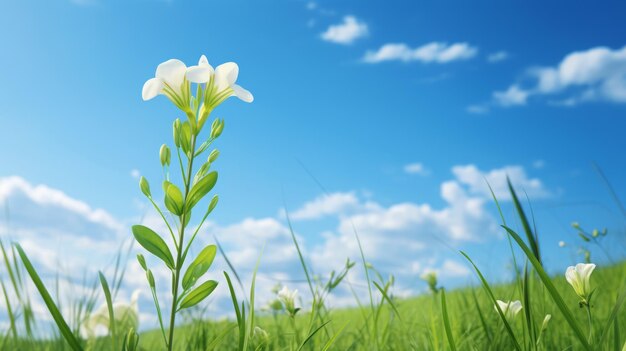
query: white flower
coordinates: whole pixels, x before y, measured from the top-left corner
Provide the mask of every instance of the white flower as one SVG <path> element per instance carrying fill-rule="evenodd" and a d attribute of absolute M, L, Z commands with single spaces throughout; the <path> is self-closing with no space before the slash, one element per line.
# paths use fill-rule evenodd
<path fill-rule="evenodd" d="M 199 60 L 198 65 L 187 68 L 186 77 L 190 82 L 200 84 L 209 82 L 211 77 L 214 73 L 213 67 L 209 64 L 208 60 L 205 55 L 202 55 Z"/>
<path fill-rule="evenodd" d="M 242 101 L 250 103 L 254 100 L 253 95 L 248 91 L 235 83 L 238 77 L 238 73 L 239 69 L 237 64 L 233 62 L 228 62 L 218 66 L 215 70 L 215 83 L 217 90 L 217 94 L 224 93 L 228 95 L 225 97 L 235 96 L 242 100 Z"/>
<path fill-rule="evenodd" d="M 495 300 L 502 311 L 506 319 L 509 321 L 513 320 L 515 317 L 522 309 L 523 308 L 521 302 L 518 300 L 507 302 L 506 302 L 499 300 Z M 497 312 L 498 310 L 496 306 L 495 305 L 494 308 Z"/>
<path fill-rule="evenodd" d="M 578 296 L 585 300 L 589 298 L 591 293 L 590 278 L 591 275 L 596 266 L 595 264 L 578 263 L 576 266 L 569 266 L 566 271 L 565 276 L 567 281 L 573 288 Z"/>
<path fill-rule="evenodd" d="M 156 70 L 155 77 L 148 80 L 145 83 L 142 90 L 142 97 L 144 101 L 152 99 L 160 94 L 164 94 L 173 101 L 182 98 L 184 95 L 184 88 L 185 76 L 187 71 L 187 67 L 182 61 L 175 59 L 171 59 L 158 65 Z"/>
<path fill-rule="evenodd" d="M 132 295 L 130 303 L 124 303 L 122 302 L 113 304 L 113 309 L 116 326 L 120 326 L 125 331 L 132 327 L 134 330 L 138 330 L 139 320 L 139 315 L 137 302 L 140 294 L 140 290 L 135 290 Z M 109 330 L 110 323 L 108 307 L 106 303 L 102 305 L 85 320 L 81 326 L 81 330 L 83 335 L 88 338 L 94 338 L 98 332 L 98 331 Z"/>
<path fill-rule="evenodd" d="M 561 248 L 566 246 L 566 243 L 563 241 L 559 241 L 558 246 L 561 247 Z"/>
<path fill-rule="evenodd" d="M 294 315 L 297 311 L 295 306 L 298 293 L 297 289 L 290 291 L 285 285 L 277 294 L 279 300 L 284 304 L 285 308 L 290 314 Z"/>

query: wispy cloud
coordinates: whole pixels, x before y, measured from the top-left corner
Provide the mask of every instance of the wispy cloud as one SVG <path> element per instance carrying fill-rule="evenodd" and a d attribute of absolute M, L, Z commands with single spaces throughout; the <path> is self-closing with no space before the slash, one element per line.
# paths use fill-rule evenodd
<path fill-rule="evenodd" d="M 367 51 L 363 59 L 366 63 L 377 63 L 387 61 L 399 61 L 408 62 L 417 61 L 425 63 L 445 63 L 473 58 L 478 53 L 478 49 L 465 42 L 461 43 L 448 44 L 443 42 L 432 42 L 413 49 L 404 43 L 389 43 L 384 45 L 375 51 Z"/>
<path fill-rule="evenodd" d="M 549 100 L 552 105 L 570 106 L 589 101 L 608 101 L 618 103 L 626 103 L 626 45 L 622 48 L 614 50 L 606 47 L 597 47 L 568 54 L 555 66 L 548 66 L 532 67 L 527 70 L 524 78 L 533 81 L 532 85 L 525 87 L 518 83 L 511 84 L 506 90 L 493 92 L 494 104 L 506 107 L 525 105 L 530 96 L 557 96 L 556 100 Z"/>
<path fill-rule="evenodd" d="M 347 45 L 352 43 L 358 39 L 368 35 L 368 27 L 366 23 L 357 19 L 355 16 L 349 15 L 343 18 L 343 22 L 341 23 L 329 26 L 326 31 L 321 34 L 321 38 L 326 41 L 339 44 Z"/>
<path fill-rule="evenodd" d="M 429 174 L 430 173 L 428 169 L 421 163 L 417 162 L 418 163 L 411 163 L 404 166 L 404 172 L 408 174 L 419 175 L 420 175 L 424 176 Z"/>
<path fill-rule="evenodd" d="M 491 63 L 495 63 L 507 60 L 509 57 L 509 53 L 505 51 L 499 51 L 489 54 L 487 57 L 487 61 Z"/>

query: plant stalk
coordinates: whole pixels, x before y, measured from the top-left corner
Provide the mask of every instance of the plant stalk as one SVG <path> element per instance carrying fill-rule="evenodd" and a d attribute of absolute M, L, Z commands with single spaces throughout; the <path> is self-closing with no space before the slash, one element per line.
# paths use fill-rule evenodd
<path fill-rule="evenodd" d="M 182 268 L 182 251 L 184 236 L 185 224 L 187 212 L 185 208 L 180 216 L 179 245 L 177 252 L 176 267 L 173 277 L 174 283 L 172 287 L 172 294 L 173 298 L 170 319 L 169 342 L 168 347 L 168 351 L 172 351 L 173 347 L 174 330 L 179 286 L 180 272 Z M 193 163 L 195 156 L 195 151 L 196 137 L 195 133 L 192 133 L 191 138 L 191 155 L 188 160 L 187 170 L 184 181 L 185 183 L 185 188 L 184 199 L 186 204 L 188 194 L 190 190 L 191 176 L 193 168 Z"/>

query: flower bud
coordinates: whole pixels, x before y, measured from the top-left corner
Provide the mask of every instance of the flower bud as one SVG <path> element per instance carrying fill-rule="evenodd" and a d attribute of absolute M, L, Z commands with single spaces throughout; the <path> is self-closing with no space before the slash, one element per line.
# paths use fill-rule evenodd
<path fill-rule="evenodd" d="M 128 332 L 125 338 L 125 342 L 124 349 L 127 351 L 134 351 L 138 350 L 139 336 L 135 331 L 134 328 L 131 327 Z"/>
<path fill-rule="evenodd" d="M 551 314 L 546 314 L 542 323 L 541 330 L 541 332 L 545 331 L 547 328 L 548 324 L 551 319 Z"/>
<path fill-rule="evenodd" d="M 213 122 L 211 130 L 211 137 L 213 138 L 217 138 L 222 134 L 224 127 L 224 120 L 221 120 L 217 119 Z"/>
<path fill-rule="evenodd" d="M 147 270 L 147 267 L 144 256 L 142 254 L 138 254 L 137 257 L 137 259 L 141 267 L 145 270 Z"/>
<path fill-rule="evenodd" d="M 155 281 L 152 271 L 148 269 L 146 272 L 146 276 L 148 281 L 151 288 L 155 288 Z"/>
<path fill-rule="evenodd" d="M 208 161 L 209 163 L 213 163 L 219 156 L 220 153 L 219 150 L 215 149 L 210 153 L 208 157 Z"/>
<path fill-rule="evenodd" d="M 170 165 L 171 153 L 169 147 L 165 144 L 163 144 L 160 149 L 160 161 L 163 167 L 164 166 L 168 166 Z"/>
<path fill-rule="evenodd" d="M 580 226 L 578 222 L 573 222 L 571 225 L 572 227 L 576 229 L 580 229 Z"/>
<path fill-rule="evenodd" d="M 140 188 L 142 192 L 146 197 L 150 198 L 151 196 L 150 187 L 148 182 L 143 175 L 140 179 Z"/>
<path fill-rule="evenodd" d="M 597 238 L 599 236 L 599 232 L 598 229 L 594 229 L 592 232 L 592 236 L 595 238 Z"/>
<path fill-rule="evenodd" d="M 173 135 L 174 143 L 176 147 L 180 147 L 180 137 L 181 123 L 180 119 L 176 119 L 173 124 Z"/>

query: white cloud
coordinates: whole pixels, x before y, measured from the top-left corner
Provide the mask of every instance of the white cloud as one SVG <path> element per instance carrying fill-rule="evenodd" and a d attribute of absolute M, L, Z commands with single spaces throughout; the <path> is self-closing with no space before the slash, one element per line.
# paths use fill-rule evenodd
<path fill-rule="evenodd" d="M 525 89 L 514 83 L 505 92 L 495 92 L 493 95 L 495 102 L 503 106 L 509 106 L 524 105 L 529 96 L 536 96 L 555 95 L 563 98 L 551 102 L 555 105 L 570 106 L 589 101 L 608 101 L 618 103 L 626 103 L 626 45 L 620 49 L 613 49 L 605 47 L 597 47 L 582 51 L 573 52 L 567 55 L 555 66 L 532 67 L 528 69 L 525 78 L 530 78 L 534 83 Z"/>
<path fill-rule="evenodd" d="M 347 210 L 355 208 L 359 206 L 359 201 L 354 193 L 343 193 L 339 192 L 326 195 L 322 195 L 311 201 L 306 203 L 300 208 L 290 214 L 290 217 L 295 220 L 312 219 L 320 218 L 327 215 L 340 214 Z"/>
<path fill-rule="evenodd" d="M 329 26 L 325 32 L 321 34 L 323 40 L 335 43 L 347 45 L 352 43 L 357 39 L 366 36 L 368 33 L 368 27 L 366 23 L 357 19 L 357 18 L 351 15 L 343 17 L 343 22 L 339 24 Z"/>
<path fill-rule="evenodd" d="M 507 106 L 525 105 L 530 94 L 530 92 L 522 89 L 517 85 L 512 85 L 505 91 L 497 91 L 493 93 L 493 97 L 496 103 L 502 106 L 509 107 Z"/>
<path fill-rule="evenodd" d="M 478 49 L 466 43 L 455 43 L 450 45 L 443 42 L 432 42 L 416 48 L 412 48 L 403 43 L 389 43 L 382 46 L 376 51 L 367 51 L 363 59 L 366 63 L 377 63 L 385 61 L 401 61 L 405 62 L 418 61 L 425 63 L 446 63 L 454 61 L 470 59 L 477 54 Z"/>
<path fill-rule="evenodd" d="M 482 171 L 476 166 L 472 164 L 463 166 L 456 166 L 451 169 L 460 183 L 469 187 L 469 192 L 473 194 L 480 195 L 488 199 L 492 198 L 489 188 L 490 185 L 498 200 L 510 200 L 511 198 L 508 188 L 507 181 L 507 175 L 517 191 L 524 191 L 531 198 L 542 198 L 549 197 L 550 193 L 546 190 L 542 182 L 537 178 L 529 178 L 522 166 L 508 166 L 488 171 Z"/>
<path fill-rule="evenodd" d="M 423 175 L 427 175 L 430 173 L 429 172 L 422 163 L 412 163 L 404 166 L 404 171 L 409 174 Z"/>
<path fill-rule="evenodd" d="M 115 219 L 108 213 L 101 209 L 94 209 L 85 203 L 70 197 L 61 191 L 54 189 L 44 185 L 32 185 L 22 178 L 14 176 L 0 179 L 0 203 L 6 202 L 18 208 L 30 210 L 27 214 L 33 225 L 38 224 L 44 225 L 50 221 L 70 223 L 74 221 L 85 221 L 102 227 L 106 230 L 119 231 L 123 229 L 122 224 Z M 21 216 L 20 212 L 12 215 Z M 82 228 L 76 228 L 77 231 Z"/>
<path fill-rule="evenodd" d="M 488 62 L 493 63 L 495 63 L 503 61 L 508 59 L 509 57 L 509 53 L 505 51 L 500 51 L 496 52 L 489 54 L 487 58 Z"/>

